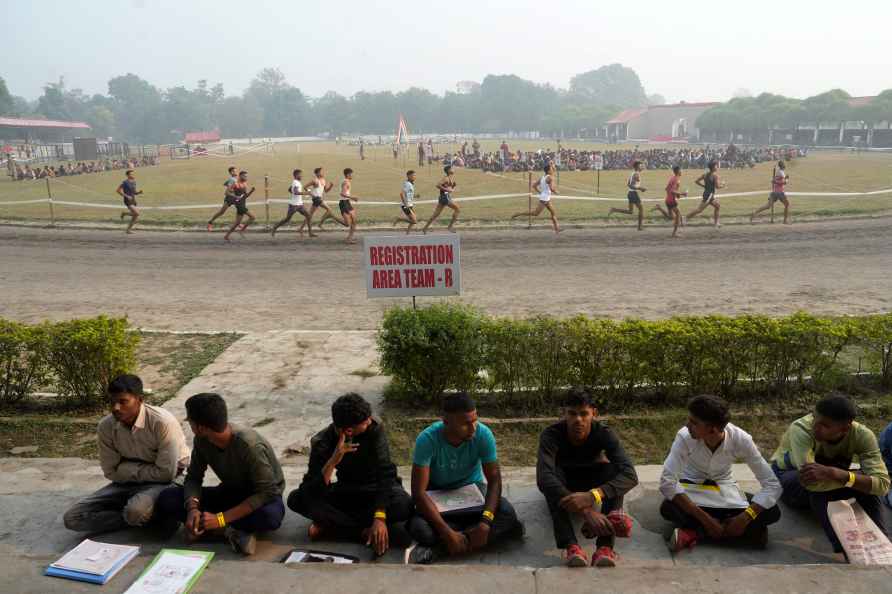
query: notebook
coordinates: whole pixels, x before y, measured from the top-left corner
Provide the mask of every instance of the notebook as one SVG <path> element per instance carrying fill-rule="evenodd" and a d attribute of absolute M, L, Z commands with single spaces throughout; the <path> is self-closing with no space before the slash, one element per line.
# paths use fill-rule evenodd
<path fill-rule="evenodd" d="M 320 563 L 343 564 L 351 564 L 358 563 L 358 559 L 354 556 L 331 552 L 307 550 L 306 551 L 294 550 L 287 557 L 284 561 L 285 565 L 297 563 Z"/>
<path fill-rule="evenodd" d="M 214 556 L 214 552 L 171 549 L 162 549 L 136 581 L 126 590 L 125 594 L 186 594 L 190 591 Z"/>
<path fill-rule="evenodd" d="M 108 544 L 86 539 L 46 569 L 45 575 L 98 584 L 102 585 L 106 583 L 134 558 L 139 552 L 139 546 Z"/>
<path fill-rule="evenodd" d="M 476 484 L 470 484 L 457 489 L 447 490 L 433 490 L 427 492 L 441 514 L 452 512 L 459 512 L 482 511 L 485 503 L 485 498 Z"/>

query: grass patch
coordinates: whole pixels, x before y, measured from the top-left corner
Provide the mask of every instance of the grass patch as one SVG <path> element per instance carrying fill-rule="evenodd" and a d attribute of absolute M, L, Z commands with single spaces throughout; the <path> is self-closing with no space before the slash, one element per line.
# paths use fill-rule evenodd
<path fill-rule="evenodd" d="M 75 457 L 91 459 L 99 458 L 96 433 L 97 420 L 68 420 L 60 418 L 27 417 L 0 421 L 0 457 Z M 9 453 L 12 448 L 23 446 L 38 446 L 38 451 L 14 456 Z"/>

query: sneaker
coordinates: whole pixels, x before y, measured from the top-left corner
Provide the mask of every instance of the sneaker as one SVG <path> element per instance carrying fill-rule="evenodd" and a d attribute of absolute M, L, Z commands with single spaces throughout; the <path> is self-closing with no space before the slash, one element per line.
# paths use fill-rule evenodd
<path fill-rule="evenodd" d="M 615 537 L 630 537 L 631 535 L 633 524 L 632 519 L 621 510 L 613 510 L 607 514 L 607 518 L 614 530 Z"/>
<path fill-rule="evenodd" d="M 670 552 L 679 552 L 687 548 L 693 548 L 697 543 L 697 534 L 693 529 L 675 528 L 667 544 Z"/>
<path fill-rule="evenodd" d="M 594 554 L 592 564 L 593 567 L 599 567 L 603 568 L 616 566 L 616 554 L 612 547 L 602 546 L 597 549 Z"/>
<path fill-rule="evenodd" d="M 256 538 L 254 534 L 241 531 L 229 526 L 224 529 L 224 534 L 234 552 L 247 556 L 254 555 L 256 548 Z"/>
<path fill-rule="evenodd" d="M 424 546 L 416 543 L 405 550 L 404 557 L 404 564 L 420 564 L 425 565 L 433 563 L 435 559 L 435 553 L 433 548 Z"/>
<path fill-rule="evenodd" d="M 588 560 L 582 548 L 577 544 L 573 544 L 568 546 L 565 552 L 565 563 L 567 567 L 584 567 L 588 566 Z"/>

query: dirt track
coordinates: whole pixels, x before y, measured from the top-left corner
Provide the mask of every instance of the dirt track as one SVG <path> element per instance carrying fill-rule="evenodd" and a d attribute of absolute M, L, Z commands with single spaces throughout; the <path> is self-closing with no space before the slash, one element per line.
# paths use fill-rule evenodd
<path fill-rule="evenodd" d="M 781 225 L 689 227 L 682 239 L 670 240 L 668 227 L 653 227 L 639 233 L 631 227 L 608 229 L 570 229 L 557 239 L 547 230 L 474 231 L 463 234 L 463 300 L 498 315 L 527 315 L 539 312 L 658 318 L 674 314 L 758 312 L 782 315 L 800 309 L 823 314 L 853 314 L 892 310 L 892 236 L 889 218 Z M 366 300 L 359 247 L 344 246 L 341 233 L 327 233 L 317 241 L 296 242 L 294 234 L 284 234 L 275 240 L 258 233 L 224 246 L 221 235 L 178 232 L 143 232 L 128 237 L 117 231 L 52 230 L 0 226 L 0 316 L 28 321 L 108 314 L 126 314 L 139 326 L 156 329 L 188 330 L 373 329 L 390 300 Z"/>

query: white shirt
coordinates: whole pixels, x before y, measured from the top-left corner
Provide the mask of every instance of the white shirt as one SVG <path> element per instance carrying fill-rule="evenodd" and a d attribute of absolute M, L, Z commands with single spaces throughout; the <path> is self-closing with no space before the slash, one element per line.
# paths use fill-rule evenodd
<path fill-rule="evenodd" d="M 414 206 L 414 202 L 415 188 L 413 182 L 405 181 L 403 185 L 403 193 L 405 197 L 402 201 L 403 201 L 403 206 L 410 208 Z"/>
<path fill-rule="evenodd" d="M 316 178 L 316 184 L 310 190 L 311 196 L 318 198 L 322 198 L 324 195 L 324 190 L 326 183 L 325 178 Z"/>
<path fill-rule="evenodd" d="M 549 182 L 549 175 L 543 175 L 539 181 L 539 189 L 540 193 L 538 198 L 540 202 L 549 202 L 551 198 L 551 188 Z"/>
<path fill-rule="evenodd" d="M 288 200 L 288 205 L 299 206 L 303 206 L 303 199 L 301 194 L 303 191 L 303 187 L 301 182 L 297 180 L 293 180 L 291 185 L 291 189 L 290 196 Z"/>
<path fill-rule="evenodd" d="M 712 452 L 703 441 L 693 439 L 686 426 L 679 430 L 673 442 L 669 454 L 664 463 L 660 481 L 660 491 L 665 498 L 670 500 L 679 494 L 686 492 L 679 482 L 681 478 L 700 483 L 708 479 L 720 484 L 736 484 L 732 471 L 732 465 L 739 460 L 747 464 L 761 485 L 761 489 L 753 498 L 753 502 L 766 509 L 773 507 L 783 491 L 780 483 L 749 434 L 729 422 L 725 429 L 725 438 L 716 451 Z"/>

